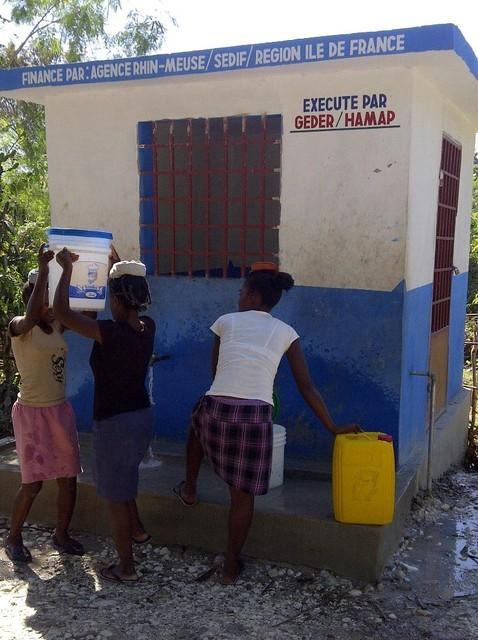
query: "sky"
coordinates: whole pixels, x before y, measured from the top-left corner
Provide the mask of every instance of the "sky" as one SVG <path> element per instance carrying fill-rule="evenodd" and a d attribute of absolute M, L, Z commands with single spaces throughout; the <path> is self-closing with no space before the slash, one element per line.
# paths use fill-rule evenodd
<path fill-rule="evenodd" d="M 442 23 L 453 23 L 457 25 L 478 57 L 478 0 L 396 0 L 390 3 L 383 0 L 301 0 L 164 0 L 153 2 L 149 0 L 123 0 L 123 14 L 116 16 L 110 28 L 133 8 L 145 13 L 155 11 L 164 18 L 168 31 L 160 52 L 166 53 L 246 44 L 261 43 L 309 37 L 344 34 L 366 31 L 376 31 Z M 172 16 L 178 25 L 174 26 L 168 16 Z M 478 153 L 478 135 L 475 142 Z"/>
<path fill-rule="evenodd" d="M 261 43 L 318 36 L 346 34 L 364 31 L 376 31 L 441 23 L 453 23 L 457 25 L 478 57 L 478 0 L 396 0 L 390 3 L 383 0 L 276 0 L 122 0 L 122 11 L 112 15 L 108 26 L 111 33 L 119 29 L 128 12 L 135 9 L 144 14 L 157 14 L 167 26 L 167 35 L 160 51 L 166 53 L 246 44 Z M 95 51 L 91 57 L 98 59 L 107 57 L 103 51 Z M 5 13 L 3 0 L 0 0 L 0 13 Z"/>
<path fill-rule="evenodd" d="M 336 1 L 314 0 L 197 0 L 164 0 L 160 2 L 148 0 L 123 0 L 124 11 L 134 8 L 148 13 L 154 8 L 163 15 L 171 14 L 179 24 L 176 28 L 170 24 L 162 52 L 171 52 L 309 37 L 391 29 L 430 24 L 452 22 L 460 27 L 465 37 L 478 55 L 478 0 L 399 0 L 391 3 L 381 0 L 340 0 Z"/>
<path fill-rule="evenodd" d="M 319 36 L 345 34 L 363 31 L 373 31 L 451 22 L 458 26 L 478 56 L 478 0 L 396 0 L 392 3 L 381 0 L 338 0 L 325 2 L 325 0 L 122 0 L 122 12 L 111 15 L 109 26 L 111 32 L 118 30 L 128 11 L 135 9 L 144 14 L 157 13 L 169 28 L 161 52 L 173 52 Z M 0 0 L 0 14 L 8 15 L 4 1 Z M 98 59 L 105 58 L 104 53 L 100 51 L 91 56 Z M 0 30 L 8 32 L 10 27 L 0 24 Z M 172 25 L 169 15 L 175 19 L 177 26 Z"/>

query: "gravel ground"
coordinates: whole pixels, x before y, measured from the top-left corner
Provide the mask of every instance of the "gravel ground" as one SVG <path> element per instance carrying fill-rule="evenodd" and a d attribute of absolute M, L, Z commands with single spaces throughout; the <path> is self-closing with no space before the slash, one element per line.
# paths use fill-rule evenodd
<path fill-rule="evenodd" d="M 220 559 L 189 549 L 146 545 L 135 550 L 142 581 L 135 585 L 110 584 L 98 579 L 97 569 L 115 558 L 111 540 L 82 535 L 88 553 L 82 558 L 61 557 L 50 545 L 51 530 L 33 525 L 26 528 L 25 539 L 34 556 L 34 563 L 14 569 L 2 551 L 0 557 L 0 640 L 135 639 L 216 640 L 241 638 L 267 640 L 323 639 L 328 640 L 412 640 L 422 638 L 438 640 L 470 640 L 477 637 L 476 611 L 478 603 L 478 475 L 456 472 L 435 484 L 433 498 L 417 497 L 400 547 L 377 585 L 353 582 L 323 571 L 281 566 L 250 560 L 240 581 L 233 587 L 223 587 L 214 576 L 203 576 Z M 6 520 L 0 518 L 0 536 L 5 534 Z"/>

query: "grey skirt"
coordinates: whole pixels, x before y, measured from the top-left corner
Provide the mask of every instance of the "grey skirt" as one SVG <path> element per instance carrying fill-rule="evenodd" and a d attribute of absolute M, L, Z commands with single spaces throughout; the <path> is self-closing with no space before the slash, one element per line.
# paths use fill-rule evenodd
<path fill-rule="evenodd" d="M 153 416 L 152 407 L 144 409 L 122 413 L 103 420 L 94 421 L 93 426 L 93 474 L 99 496 L 114 502 L 126 502 L 136 498 L 138 490 L 138 469 L 150 443 L 153 431 Z"/>

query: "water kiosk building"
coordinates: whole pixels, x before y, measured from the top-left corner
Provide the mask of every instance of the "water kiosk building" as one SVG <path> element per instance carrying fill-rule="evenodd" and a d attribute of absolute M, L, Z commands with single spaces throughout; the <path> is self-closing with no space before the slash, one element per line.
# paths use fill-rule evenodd
<path fill-rule="evenodd" d="M 358 421 L 368 430 L 381 430 L 393 435 L 398 468 L 419 468 L 427 453 L 428 378 L 413 374 L 434 372 L 436 379 L 433 470 L 436 475 L 463 456 L 470 396 L 462 387 L 463 348 L 474 144 L 478 123 L 478 60 L 457 27 L 449 24 L 117 60 L 0 71 L 1 95 L 45 105 L 52 226 L 111 229 L 120 256 L 141 257 L 148 267 L 153 297 L 151 313 L 157 323 L 157 352 L 172 356 L 155 368 L 156 432 L 164 442 L 184 442 L 191 407 L 210 382 L 210 325 L 218 315 L 236 309 L 240 279 L 255 260 L 274 259 L 295 278 L 296 286 L 276 308 L 276 315 L 293 325 L 301 336 L 312 374 L 337 422 Z M 281 423 L 287 427 L 287 466 L 316 471 L 330 458 L 331 440 L 299 397 L 285 363 L 277 378 Z M 91 428 L 92 381 L 88 366 L 89 342 L 73 337 L 69 371 L 70 392 L 82 431 Z"/>

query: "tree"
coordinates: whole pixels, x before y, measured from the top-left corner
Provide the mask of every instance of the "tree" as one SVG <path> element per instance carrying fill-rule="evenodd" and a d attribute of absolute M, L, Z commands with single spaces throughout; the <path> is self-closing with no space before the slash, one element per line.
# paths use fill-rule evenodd
<path fill-rule="evenodd" d="M 109 17 L 121 9 L 121 0 L 5 0 L 10 9 L 10 17 L 0 17 L 3 22 L 27 27 L 26 34 L 15 42 L 11 41 L 0 45 L 2 51 L 3 65 L 9 67 L 66 62 L 77 62 L 88 58 L 96 51 L 101 48 L 107 51 L 109 55 L 143 55 L 159 49 L 162 44 L 166 30 L 164 19 L 170 20 L 174 25 L 174 21 L 167 13 L 161 18 L 151 15 L 144 16 L 135 10 L 129 12 L 123 28 L 115 34 L 108 34 L 107 23 Z"/>
<path fill-rule="evenodd" d="M 20 314 L 22 309 L 21 293 L 26 274 L 33 264 L 35 255 L 42 240 L 47 223 L 47 210 L 42 185 L 37 185 L 35 181 L 28 173 L 18 170 L 18 164 L 11 160 L 15 152 L 11 151 L 9 155 L 0 151 L 0 252 L 2 262 L 0 268 L 0 432 L 5 431 L 5 427 L 9 427 L 10 408 L 15 399 L 17 390 L 17 378 L 6 329 L 9 319 L 14 315 Z"/>
<path fill-rule="evenodd" d="M 42 105 L 0 98 L 0 242 L 0 366 L 0 412 L 7 417 L 15 388 L 14 370 L 11 366 L 6 328 L 9 318 L 21 311 L 21 288 L 28 272 L 34 265 L 39 245 L 49 222 L 49 210 L 47 184 L 47 169 L 44 112 Z M 5 0 L 4 4 L 9 15 L 0 15 L 0 25 L 14 27 L 21 35 L 10 35 L 8 40 L 0 41 L 0 68 L 6 68 L 76 62 L 91 58 L 100 50 L 103 57 L 144 55 L 158 50 L 163 42 L 167 23 L 176 24 L 168 14 L 143 16 L 137 11 L 130 11 L 120 31 L 110 34 L 107 28 L 108 17 L 121 11 L 120 0 Z"/>
<path fill-rule="evenodd" d="M 468 313 L 478 313 L 478 153 L 475 154 L 473 170 L 473 193 L 470 236 L 470 252 L 469 269 L 468 292 Z"/>
<path fill-rule="evenodd" d="M 27 31 L 16 41 L 0 42 L 0 67 L 16 67 L 80 61 L 92 56 L 99 48 L 106 52 L 106 56 L 144 55 L 161 47 L 166 31 L 164 21 L 157 16 L 142 16 L 138 11 L 131 11 L 128 15 L 124 27 L 110 36 L 106 27 L 108 17 L 121 9 L 120 0 L 7 0 L 6 5 L 10 7 L 10 15 L 0 17 L 3 22 Z M 46 177 L 46 164 L 43 108 L 37 105 L 1 98 L 0 103 L 0 149 L 5 152 L 15 151 L 14 158 L 22 168 L 32 172 L 40 181 Z"/>

